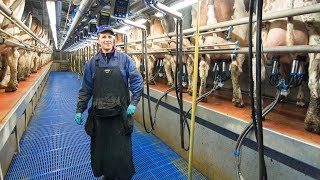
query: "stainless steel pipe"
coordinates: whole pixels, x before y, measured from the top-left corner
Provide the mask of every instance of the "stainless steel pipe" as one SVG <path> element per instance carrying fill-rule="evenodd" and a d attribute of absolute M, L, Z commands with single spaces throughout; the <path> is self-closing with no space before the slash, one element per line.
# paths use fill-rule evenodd
<path fill-rule="evenodd" d="M 62 42 L 59 49 L 62 50 L 66 42 L 70 36 L 73 32 L 75 28 L 81 21 L 83 17 L 84 13 L 86 13 L 92 5 L 95 2 L 91 0 L 83 0 L 80 5 L 78 10 L 73 20 L 70 28 L 66 36 Z"/>
<path fill-rule="evenodd" d="M 263 53 L 272 53 L 276 52 L 287 53 L 304 53 L 302 52 L 309 53 L 319 53 L 320 51 L 320 46 L 318 45 L 295 45 L 293 46 L 277 46 L 273 47 L 263 48 Z M 239 48 L 235 50 L 233 49 L 203 49 L 199 50 L 199 54 L 234 54 L 232 53 L 239 54 L 244 54 L 248 53 L 248 47 L 242 47 L 244 48 Z M 153 54 L 166 53 L 175 54 L 175 51 L 169 51 L 171 50 L 163 51 L 155 51 L 149 50 L 148 54 Z M 182 54 L 194 54 L 194 50 L 186 50 L 182 52 L 184 53 Z M 128 52 L 128 54 L 141 54 L 141 51 L 137 52 Z M 253 50 L 253 53 L 255 53 L 255 50 Z"/>
<path fill-rule="evenodd" d="M 29 29 L 22 21 L 15 17 L 15 16 L 11 10 L 1 1 L 0 2 L 0 12 L 3 12 L 3 15 L 7 18 L 12 22 L 15 24 L 24 31 L 38 41 L 46 47 L 51 51 L 52 51 L 52 49 L 44 43 Z"/>

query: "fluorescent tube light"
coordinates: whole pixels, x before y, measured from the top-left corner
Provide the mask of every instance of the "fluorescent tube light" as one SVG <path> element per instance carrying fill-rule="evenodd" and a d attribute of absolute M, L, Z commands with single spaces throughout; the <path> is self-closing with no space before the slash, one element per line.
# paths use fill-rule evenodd
<path fill-rule="evenodd" d="M 184 8 L 194 4 L 197 3 L 197 0 L 185 0 L 183 1 L 170 6 L 170 9 L 175 10 L 176 10 L 176 11 Z M 166 14 L 163 12 L 158 12 L 154 14 L 156 15 L 154 16 L 158 17 L 162 17 Z"/>
<path fill-rule="evenodd" d="M 57 50 L 58 48 L 57 44 L 57 40 L 56 23 L 56 14 L 55 1 L 46 1 L 47 8 L 48 12 L 49 19 L 50 21 L 50 25 L 54 41 L 54 43 Z"/>
<path fill-rule="evenodd" d="M 198 0 L 185 0 L 183 1 L 178 3 L 171 6 L 169 7 L 175 10 L 179 10 L 194 4 L 198 2 Z"/>

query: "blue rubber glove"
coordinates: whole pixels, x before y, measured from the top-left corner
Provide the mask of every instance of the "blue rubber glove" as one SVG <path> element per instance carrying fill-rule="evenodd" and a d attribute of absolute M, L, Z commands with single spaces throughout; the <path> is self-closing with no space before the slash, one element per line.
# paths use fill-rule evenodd
<path fill-rule="evenodd" d="M 82 113 L 76 113 L 75 118 L 75 120 L 78 125 L 82 125 L 83 120 L 82 115 Z"/>
<path fill-rule="evenodd" d="M 127 109 L 127 115 L 128 117 L 133 115 L 134 114 L 136 110 L 136 106 L 131 104 L 130 104 Z"/>

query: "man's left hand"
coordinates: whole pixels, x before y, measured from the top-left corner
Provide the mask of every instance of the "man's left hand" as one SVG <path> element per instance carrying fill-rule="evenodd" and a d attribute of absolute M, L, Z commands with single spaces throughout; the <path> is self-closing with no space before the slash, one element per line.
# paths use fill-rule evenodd
<path fill-rule="evenodd" d="M 131 104 L 130 104 L 127 109 L 127 116 L 131 116 L 135 113 L 136 109 L 136 106 Z"/>

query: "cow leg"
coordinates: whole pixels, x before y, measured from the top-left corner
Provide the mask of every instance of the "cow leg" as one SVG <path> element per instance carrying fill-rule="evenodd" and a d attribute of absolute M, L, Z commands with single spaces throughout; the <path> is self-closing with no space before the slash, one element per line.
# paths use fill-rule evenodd
<path fill-rule="evenodd" d="M 255 54 L 252 59 L 252 67 L 253 77 L 254 87 L 254 91 L 253 96 L 254 94 L 255 109 L 256 107 L 257 102 L 256 99 L 256 62 L 257 60 Z M 267 37 L 270 25 L 268 22 L 265 22 L 261 30 L 261 35 L 262 43 L 268 42 L 267 41 Z M 261 83 L 265 80 L 266 72 L 265 64 L 266 60 L 266 56 L 265 54 L 261 54 Z M 256 41 L 256 33 L 254 33 L 252 41 L 254 44 Z M 266 47 L 266 44 L 263 44 L 263 47 Z M 263 99 L 261 99 L 262 103 L 262 107 L 263 105 Z M 253 28 L 256 29 L 256 28 L 255 24 Z M 252 48 L 256 48 L 255 46 Z M 255 32 L 254 30 L 253 32 Z"/>
<path fill-rule="evenodd" d="M 307 106 L 304 93 L 303 90 L 304 88 L 305 90 L 306 83 L 304 80 L 299 87 L 297 95 L 297 100 L 296 105 L 300 107 L 307 107 Z"/>
<path fill-rule="evenodd" d="M 309 75 L 309 80 L 308 84 L 310 91 L 310 101 L 306 116 L 304 123 L 305 123 L 305 129 L 311 132 L 315 133 L 320 134 L 320 76 L 320 54 L 317 54 L 315 58 L 310 58 Z"/>
<path fill-rule="evenodd" d="M 23 80 L 23 68 L 24 70 L 22 58 L 24 55 L 25 57 L 26 51 L 25 54 L 19 57 L 18 61 L 17 72 L 18 70 L 17 74 L 17 78 L 18 82 Z"/>
<path fill-rule="evenodd" d="M 191 95 L 192 95 L 193 81 L 193 68 L 194 64 L 193 57 L 190 55 L 188 58 L 187 63 L 188 79 L 188 87 L 187 92 Z"/>
<path fill-rule="evenodd" d="M 11 52 L 8 55 L 8 64 L 10 68 L 10 80 L 6 89 L 4 90 L 7 92 L 9 92 L 16 91 L 18 86 L 17 75 L 17 68 L 18 60 L 20 55 L 16 48 L 12 48 Z"/>
<path fill-rule="evenodd" d="M 306 116 L 304 122 L 305 130 L 319 134 L 320 134 L 320 53 L 309 53 L 309 79 L 308 84 L 310 91 L 310 101 Z M 320 13 L 316 13 L 312 14 L 308 14 L 301 16 L 306 25 L 308 31 L 309 37 L 309 45 L 320 45 L 320 27 L 319 23 L 320 17 Z M 309 1 L 304 1 L 304 6 L 312 5 L 317 2 L 313 1 Z"/>
<path fill-rule="evenodd" d="M 136 56 L 132 56 L 133 61 L 134 59 L 135 65 L 140 72 L 141 70 L 140 71 L 141 66 L 140 68 L 141 64 L 140 59 Z"/>
<path fill-rule="evenodd" d="M 7 67 L 5 69 L 4 73 L 3 78 L 0 83 L 0 89 L 6 88 L 7 87 L 10 80 L 10 68 L 8 64 Z"/>
<path fill-rule="evenodd" d="M 155 84 L 154 80 L 150 81 L 153 76 L 153 72 L 155 63 L 156 60 L 154 56 L 149 56 L 148 60 L 147 58 L 148 62 L 148 76 L 149 84 Z"/>
<path fill-rule="evenodd" d="M 252 60 L 252 62 L 253 68 L 252 66 L 253 73 L 254 89 L 254 93 L 255 105 L 255 109 L 256 107 L 257 102 L 256 99 L 256 73 L 257 73 L 256 68 L 256 62 L 257 60 L 255 56 Z M 261 57 L 261 84 L 265 79 L 266 72 L 265 65 L 265 58 L 263 54 Z M 263 105 L 263 99 L 261 99 L 262 103 Z"/>
<path fill-rule="evenodd" d="M 176 63 L 176 58 L 175 57 L 171 57 L 170 62 L 170 64 L 171 70 L 174 76 L 173 77 L 173 82 L 176 81 L 175 76 L 177 72 L 176 73 L 177 68 L 176 70 L 177 66 L 176 68 L 177 64 Z"/>
<path fill-rule="evenodd" d="M 33 65 L 32 68 L 32 73 L 36 73 L 37 72 L 37 68 L 38 64 L 39 56 L 36 54 L 35 58 L 33 59 L 32 64 Z"/>
<path fill-rule="evenodd" d="M 232 61 L 231 66 L 231 76 L 233 88 L 233 97 L 232 101 L 234 105 L 235 106 L 240 108 L 244 107 L 244 105 L 241 92 L 240 83 L 240 76 L 242 72 L 242 66 L 245 59 L 245 55 L 243 54 L 238 54 L 236 58 L 236 61 Z"/>
<path fill-rule="evenodd" d="M 171 72 L 172 64 L 171 62 L 172 56 L 168 55 L 165 55 L 165 58 L 163 59 L 164 67 L 168 83 L 167 81 L 167 85 L 171 85 L 170 86 L 174 85 L 174 84 Z"/>
<path fill-rule="evenodd" d="M 32 56 L 29 58 L 25 59 L 26 63 L 25 72 L 25 78 L 29 77 L 31 73 L 31 63 L 35 57 L 35 52 L 32 52 Z"/>
<path fill-rule="evenodd" d="M 199 64 L 199 71 L 200 81 L 199 96 L 203 96 L 201 95 L 205 94 L 206 88 L 206 80 L 208 76 L 209 66 L 209 64 L 207 64 L 211 61 L 205 61 L 203 57 L 201 57 L 201 60 Z"/>

